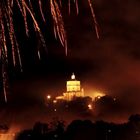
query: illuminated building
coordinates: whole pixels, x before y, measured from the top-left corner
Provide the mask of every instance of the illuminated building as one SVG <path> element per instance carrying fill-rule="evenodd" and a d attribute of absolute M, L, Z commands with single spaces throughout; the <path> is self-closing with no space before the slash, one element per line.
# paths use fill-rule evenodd
<path fill-rule="evenodd" d="M 84 91 L 82 87 L 81 89 L 81 85 L 80 81 L 76 80 L 74 73 L 73 73 L 71 77 L 71 80 L 66 82 L 66 91 L 67 92 L 63 93 L 63 96 L 59 96 L 55 98 L 58 99 L 56 100 L 61 99 L 65 100 L 70 101 L 75 97 L 84 97 Z"/>

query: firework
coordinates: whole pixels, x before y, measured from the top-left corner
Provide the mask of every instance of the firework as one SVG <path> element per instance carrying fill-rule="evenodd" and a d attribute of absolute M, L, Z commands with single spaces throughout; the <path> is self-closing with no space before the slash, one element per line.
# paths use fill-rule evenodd
<path fill-rule="evenodd" d="M 22 63 L 20 53 L 20 51 L 17 38 L 16 38 L 13 20 L 13 15 L 15 11 L 14 12 L 15 5 L 20 10 L 15 12 L 20 12 L 23 18 L 25 29 L 25 31 L 28 38 L 29 34 L 29 29 L 30 31 L 28 24 L 27 15 L 31 17 L 33 25 L 35 31 L 38 35 L 43 47 L 46 48 L 46 44 L 45 40 L 38 23 L 35 12 L 36 10 L 33 6 L 37 3 L 42 19 L 44 23 L 46 23 L 45 12 L 42 7 L 42 4 L 43 0 L 39 0 L 35 2 L 34 0 L 0 0 L 0 56 L 2 72 L 3 85 L 4 89 L 5 100 L 7 103 L 6 88 L 5 89 L 6 81 L 6 68 L 8 64 L 8 55 L 10 54 L 12 57 L 12 61 L 14 66 L 19 65 L 22 72 Z M 67 54 L 67 41 L 66 32 L 64 26 L 63 15 L 62 17 L 61 9 L 63 6 L 63 0 L 48 0 L 50 4 L 50 12 L 53 20 L 54 36 L 59 39 L 62 45 L 63 47 L 64 45 L 66 56 Z M 92 1 L 93 0 L 86 0 L 88 3 L 92 14 L 96 32 L 97 38 L 99 38 L 98 28 L 96 19 L 93 8 Z M 68 3 L 68 12 L 70 15 L 71 9 L 71 3 L 74 3 L 76 8 L 76 12 L 78 15 L 79 11 L 78 0 L 66 0 Z M 41 56 L 40 52 L 40 48 L 39 46 L 37 52 L 39 58 L 39 60 Z M 10 40 L 10 46 L 7 42 L 7 40 Z M 10 47 L 11 53 L 11 55 L 9 51 L 9 49 Z M 8 32 L 8 36 L 7 34 L 6 32 Z"/>
<path fill-rule="evenodd" d="M 96 35 L 99 40 L 99 36 L 98 25 L 94 11 L 92 4 L 92 0 L 88 0 L 88 1 L 90 8 L 91 12 L 94 22 L 96 34 Z"/>

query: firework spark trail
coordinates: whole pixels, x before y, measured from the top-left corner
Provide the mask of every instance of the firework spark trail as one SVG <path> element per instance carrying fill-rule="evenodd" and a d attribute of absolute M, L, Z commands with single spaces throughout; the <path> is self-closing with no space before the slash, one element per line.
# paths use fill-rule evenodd
<path fill-rule="evenodd" d="M 78 0 L 75 0 L 76 12 L 78 16 L 79 13 L 79 9 L 78 4 Z"/>
<path fill-rule="evenodd" d="M 16 0 L 16 2 L 19 8 L 22 15 L 23 17 L 23 14 L 24 16 L 23 11 L 19 2 L 19 0 Z"/>
<path fill-rule="evenodd" d="M 11 0 L 11 7 L 13 7 L 14 0 Z"/>
<path fill-rule="evenodd" d="M 10 4 L 10 0 L 7 0 L 8 8 L 7 12 L 8 16 L 9 23 L 8 21 L 7 26 L 8 28 L 9 26 L 8 31 L 9 29 L 9 34 L 12 48 L 12 53 L 13 61 L 14 67 L 16 63 L 15 56 L 15 48 L 13 35 L 14 33 L 14 27 L 13 23 L 12 10 Z"/>
<path fill-rule="evenodd" d="M 92 4 L 92 0 L 88 0 L 88 1 L 92 15 L 94 22 L 95 29 L 97 38 L 99 39 L 100 35 L 99 37 L 98 25 L 94 11 Z"/>
<path fill-rule="evenodd" d="M 73 2 L 74 2 L 76 9 L 76 13 L 78 16 L 79 12 L 78 0 L 74 0 Z M 71 0 L 68 0 L 68 12 L 70 16 L 71 10 Z"/>
<path fill-rule="evenodd" d="M 7 83 L 6 80 L 7 82 L 5 75 L 6 73 L 4 71 L 3 76 L 3 86 L 4 98 L 6 104 L 8 100 L 7 101 L 7 97 L 6 84 Z"/>
<path fill-rule="evenodd" d="M 57 0 L 50 0 L 51 9 L 51 13 L 53 18 L 54 26 L 56 28 L 57 34 L 59 38 L 62 45 L 63 46 L 65 47 L 65 52 L 67 56 L 67 42 L 66 35 L 64 27 L 63 19 L 58 5 L 56 1 Z"/>
<path fill-rule="evenodd" d="M 22 73 L 23 71 L 21 59 L 19 47 L 15 34 L 14 35 L 14 36 L 16 47 L 18 57 L 20 69 Z"/>
<path fill-rule="evenodd" d="M 21 71 L 22 71 L 22 65 L 20 56 L 19 51 L 19 49 L 17 41 L 15 34 L 13 22 L 13 19 L 11 18 L 9 14 L 7 18 L 7 16 L 5 13 L 5 16 L 4 16 L 6 20 L 7 27 L 9 32 L 9 35 L 11 39 L 13 44 L 12 49 L 12 54 L 14 66 L 15 66 L 16 62 L 16 58 L 15 60 L 16 56 L 16 52 L 17 50 L 17 54 L 19 61 L 19 63 Z M 6 37 L 5 40 L 5 44 L 4 44 L 6 49 L 7 49 L 6 44 Z M 10 17 L 11 19 L 10 26 L 9 28 L 9 22 L 7 21 L 10 21 Z M 8 19 L 9 16 L 9 20 Z M 8 59 L 7 60 L 8 62 Z"/>
<path fill-rule="evenodd" d="M 41 59 L 40 52 L 38 48 L 38 55 L 39 61 Z"/>
<path fill-rule="evenodd" d="M 22 9 L 23 13 L 22 11 L 23 15 L 25 28 L 26 34 L 28 37 L 29 35 L 29 33 L 27 20 L 26 9 L 24 5 L 26 5 L 24 3 L 26 2 L 23 0 L 21 0 L 22 6 L 23 11 Z"/>
<path fill-rule="evenodd" d="M 58 22 L 57 19 L 54 5 L 52 0 L 50 0 L 51 9 L 51 13 L 53 18 L 54 24 L 54 29 L 56 35 L 56 26 L 58 26 Z"/>
<path fill-rule="evenodd" d="M 54 33 L 55 39 L 57 39 L 57 35 L 55 26 L 52 28 L 54 29 Z"/>
<path fill-rule="evenodd" d="M 0 22 L 1 20 L 0 25 L 0 61 L 2 56 L 2 52 L 3 40 L 3 32 L 2 28 L 3 24 L 2 19 L 2 13 L 0 8 Z"/>
<path fill-rule="evenodd" d="M 22 71 L 22 66 L 21 59 L 19 51 L 19 49 L 17 41 L 15 34 L 13 22 L 13 18 L 11 17 L 12 15 L 10 12 L 9 14 L 7 10 L 8 16 L 9 18 L 9 23 L 8 21 L 7 15 L 5 13 L 5 18 L 7 22 L 7 26 L 9 31 L 9 34 L 12 46 L 13 62 L 15 66 L 16 62 L 16 58 L 15 60 L 16 56 L 16 52 L 17 52 L 18 60 L 19 58 L 19 63 L 21 71 Z M 5 55 L 7 54 L 6 39 L 4 34 L 3 32 L 4 41 Z M 10 6 L 11 5 L 8 6 L 11 10 Z M 10 25 L 10 28 L 8 24 L 8 22 Z M 4 26 L 2 26 L 3 28 L 4 31 Z M 10 4 L 10 1 L 9 2 Z"/>
<path fill-rule="evenodd" d="M 5 26 L 3 22 L 2 24 L 3 19 L 6 21 L 7 27 L 11 44 L 12 50 L 13 63 L 15 66 L 16 62 L 16 58 L 15 60 L 16 54 L 16 52 L 18 52 L 18 56 L 21 60 L 19 53 L 19 48 L 14 46 L 16 45 L 17 46 L 18 43 L 17 43 L 14 31 L 13 18 L 13 10 L 14 6 L 12 5 L 16 4 L 19 8 L 19 12 L 20 11 L 23 17 L 24 21 L 25 30 L 27 37 L 29 34 L 29 32 L 27 20 L 27 10 L 33 20 L 35 31 L 37 31 L 40 37 L 42 43 L 45 48 L 46 46 L 45 41 L 40 29 L 40 28 L 36 19 L 31 0 L 28 0 L 28 4 L 26 0 L 1 0 L 0 5 L 2 7 L 0 7 L 2 15 L 0 23 L 3 31 L 1 35 L 3 35 L 2 36 L 4 47 L 4 49 L 0 49 L 5 51 L 6 58 L 7 56 L 7 50 L 5 32 Z M 66 45 L 67 47 L 67 41 L 62 15 L 59 6 L 62 6 L 62 0 L 57 1 L 55 0 L 50 0 L 51 9 L 51 13 L 53 18 L 54 26 L 54 35 L 56 39 L 58 35 L 58 37 L 61 43 L 65 48 L 67 50 Z M 92 0 L 88 0 L 88 1 L 92 15 L 94 21 L 97 38 L 99 38 L 98 26 L 94 12 L 92 4 Z M 43 20 L 44 22 L 46 21 L 42 7 L 42 1 L 40 0 L 38 0 L 39 9 Z M 78 0 L 73 0 L 74 4 L 75 3 L 76 11 L 77 15 L 79 13 L 79 9 Z M 68 5 L 69 15 L 71 11 L 71 0 L 68 0 Z M 21 62 L 20 60 L 20 64 L 21 66 Z"/>
<path fill-rule="evenodd" d="M 9 23 L 10 24 L 9 26 L 7 22 L 7 24 L 9 32 L 8 32 L 10 37 L 12 49 L 12 54 L 14 67 L 16 63 L 15 56 L 15 48 L 13 35 L 14 31 L 13 26 L 13 21 L 11 13 L 8 13 Z M 8 9 L 8 11 L 9 11 L 9 10 Z"/>
<path fill-rule="evenodd" d="M 62 6 L 62 0 L 59 0 L 59 4 L 61 8 Z"/>
<path fill-rule="evenodd" d="M 70 16 L 71 8 L 71 0 L 68 0 L 68 12 Z"/>
<path fill-rule="evenodd" d="M 17 45 L 17 51 L 19 60 L 20 68 L 21 72 L 23 72 L 22 64 L 21 59 L 19 48 Z"/>
<path fill-rule="evenodd" d="M 42 18 L 44 22 L 46 22 L 43 12 L 42 8 L 42 4 L 41 0 L 37 1 L 39 2 L 39 7 Z"/>
<path fill-rule="evenodd" d="M 29 1 L 29 5 L 32 13 L 35 17 L 35 15 L 32 4 L 30 0 Z"/>
<path fill-rule="evenodd" d="M 44 47 L 46 47 L 46 44 L 44 38 L 42 34 L 39 26 L 38 23 L 35 18 L 32 12 L 29 7 L 28 7 L 26 3 L 24 3 L 24 5 L 27 10 L 30 14 L 33 20 L 35 29 L 39 34 L 39 35 Z"/>
<path fill-rule="evenodd" d="M 26 3 L 24 3 L 25 6 L 27 10 L 30 14 L 33 20 L 34 24 L 34 26 L 36 33 L 38 33 L 39 36 L 42 43 L 42 45 L 46 51 L 46 43 L 41 31 L 37 21 L 36 20 L 32 12 L 29 7 L 28 7 Z M 40 51 L 38 48 L 37 53 L 38 53 L 38 57 L 40 60 Z"/>
<path fill-rule="evenodd" d="M 2 19 L 0 25 L 1 23 L 1 42 L 2 40 L 1 48 L 3 49 L 3 53 L 5 54 L 6 60 L 8 63 L 8 53 L 6 43 L 5 31 L 3 22 Z M 2 44 L 3 44 L 3 45 L 2 46 Z M 2 47 L 3 47 L 4 48 L 2 48 Z"/>
<path fill-rule="evenodd" d="M 6 69 L 7 71 L 6 64 L 7 66 L 5 59 L 4 61 L 5 57 L 4 59 L 4 54 L 2 54 L 3 59 L 2 57 L 1 59 L 2 67 L 2 80 L 1 78 L 2 82 L 3 90 L 4 100 L 6 104 L 8 102 L 7 95 L 8 79 L 7 78 L 8 75 Z"/>
<path fill-rule="evenodd" d="M 2 72 L 3 84 L 4 89 L 3 87 L 5 97 L 5 101 L 7 101 L 6 92 L 6 86 L 7 82 L 6 77 L 7 73 L 6 70 L 8 63 L 8 57 L 9 59 L 12 55 L 12 60 L 14 67 L 18 62 L 19 64 L 22 72 L 22 65 L 20 53 L 19 45 L 17 40 L 16 37 L 13 20 L 13 14 L 15 14 L 14 7 L 15 9 L 15 5 L 17 6 L 23 18 L 23 20 L 27 37 L 29 36 L 29 31 L 28 20 L 27 16 L 31 17 L 34 29 L 45 50 L 47 49 L 45 40 L 40 28 L 39 23 L 36 18 L 36 12 L 34 12 L 34 7 L 35 1 L 29 0 L 0 0 L 0 56 Z M 64 27 L 64 23 L 62 15 L 60 8 L 64 5 L 62 5 L 63 0 L 49 0 L 50 4 L 51 15 L 53 20 L 53 24 L 54 34 L 55 38 L 60 40 L 60 42 L 65 49 L 65 52 L 67 56 L 67 41 L 66 32 Z M 87 0 L 88 3 L 90 8 L 94 23 L 97 38 L 99 38 L 98 24 L 95 15 L 92 3 L 92 0 Z M 68 4 L 68 11 L 70 15 L 71 9 L 71 3 L 74 2 L 76 9 L 76 13 L 79 14 L 79 7 L 78 0 L 67 0 Z M 39 10 L 43 21 L 46 23 L 45 13 L 44 13 L 43 9 L 42 0 L 38 0 L 37 5 L 38 3 Z M 38 58 L 40 59 L 40 45 L 37 49 Z M 9 46 L 8 40 L 10 40 L 10 44 Z M 11 56 L 9 58 L 8 54 L 9 55 Z"/>
<path fill-rule="evenodd" d="M 2 60 L 1 64 L 2 62 L 2 76 L 3 88 L 4 100 L 6 104 L 7 102 L 7 78 L 6 65 L 7 65 L 5 60 L 5 56 L 2 52 L 1 62 Z"/>
<path fill-rule="evenodd" d="M 7 99 L 6 84 L 7 80 L 6 75 L 5 65 L 7 62 L 7 50 L 5 37 L 5 33 L 4 26 L 2 18 L 3 18 L 2 15 L 2 10 L 0 7 L 0 58 L 1 62 L 0 60 L 1 64 L 1 68 L 2 76 L 1 74 L 2 78 L 1 76 L 3 89 L 4 99 L 7 104 Z"/>

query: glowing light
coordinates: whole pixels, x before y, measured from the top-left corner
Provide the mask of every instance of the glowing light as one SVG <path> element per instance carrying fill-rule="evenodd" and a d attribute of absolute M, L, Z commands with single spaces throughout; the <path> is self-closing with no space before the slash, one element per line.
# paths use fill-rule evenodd
<path fill-rule="evenodd" d="M 64 98 L 64 96 L 58 96 L 57 95 L 56 100 L 63 100 Z"/>
<path fill-rule="evenodd" d="M 49 95 L 47 95 L 47 99 L 51 99 L 51 96 Z"/>
<path fill-rule="evenodd" d="M 106 94 L 100 91 L 96 90 L 94 91 L 93 91 L 88 95 L 93 98 L 94 101 L 96 99 L 94 98 L 99 99 L 104 96 L 106 95 Z"/>
<path fill-rule="evenodd" d="M 118 99 L 114 98 L 112 99 L 115 101 Z"/>
<path fill-rule="evenodd" d="M 15 138 L 15 134 L 11 133 L 6 133 L 8 134 L 0 134 L 0 140 L 14 140 Z"/>
<path fill-rule="evenodd" d="M 97 96 L 97 99 L 100 99 L 101 97 L 102 96 Z"/>
<path fill-rule="evenodd" d="M 56 104 L 57 102 L 57 100 L 53 100 L 53 103 Z"/>
<path fill-rule="evenodd" d="M 75 77 L 74 72 L 71 77 L 72 80 L 75 80 Z"/>
<path fill-rule="evenodd" d="M 93 109 L 91 104 L 88 104 L 88 108 L 89 110 Z"/>
<path fill-rule="evenodd" d="M 6 132 L 0 132 L 0 140 L 15 140 L 15 137 L 16 135 L 19 131 L 20 130 L 18 126 L 14 126 L 16 127 L 12 127 Z"/>

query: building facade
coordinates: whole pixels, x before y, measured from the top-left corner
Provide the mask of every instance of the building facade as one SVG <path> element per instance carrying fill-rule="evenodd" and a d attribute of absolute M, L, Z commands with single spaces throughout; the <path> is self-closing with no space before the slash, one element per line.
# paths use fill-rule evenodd
<path fill-rule="evenodd" d="M 59 96 L 55 98 L 58 99 L 63 99 L 69 101 L 70 101 L 75 97 L 84 97 L 84 90 L 85 89 L 81 88 L 81 84 L 80 81 L 76 80 L 74 73 L 71 75 L 71 79 L 70 80 L 66 82 L 66 91 L 67 92 L 63 93 L 63 96 Z"/>

